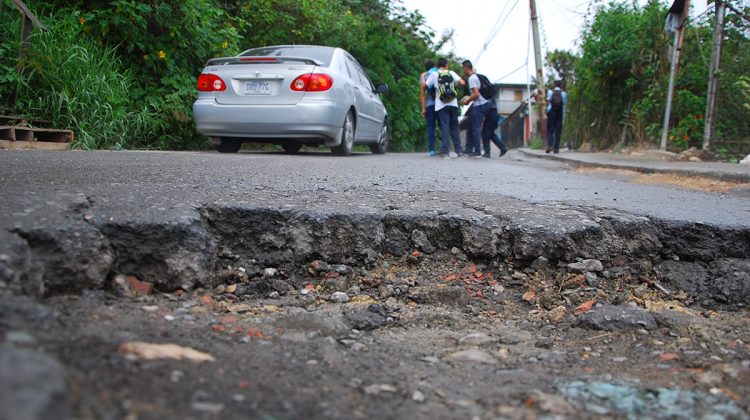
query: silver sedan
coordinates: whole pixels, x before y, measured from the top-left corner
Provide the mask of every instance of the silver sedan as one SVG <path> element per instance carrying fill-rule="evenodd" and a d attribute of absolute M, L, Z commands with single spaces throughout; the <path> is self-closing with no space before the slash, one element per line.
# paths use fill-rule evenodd
<path fill-rule="evenodd" d="M 350 155 L 355 144 L 368 144 L 373 153 L 384 154 L 388 147 L 388 126 L 387 113 L 379 95 L 387 92 L 387 85 L 374 86 L 359 63 L 347 52 L 339 48 L 316 46 L 272 46 L 248 50 L 235 57 L 210 59 L 198 79 L 198 96 L 192 108 L 197 130 L 210 138 L 219 152 L 232 153 L 239 151 L 243 142 L 279 143 L 287 153 L 295 153 L 304 145 L 325 145 L 338 155 Z"/>

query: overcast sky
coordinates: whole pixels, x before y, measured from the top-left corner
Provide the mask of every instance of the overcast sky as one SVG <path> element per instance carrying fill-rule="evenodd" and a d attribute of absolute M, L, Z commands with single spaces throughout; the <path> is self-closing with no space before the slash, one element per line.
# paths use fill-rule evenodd
<path fill-rule="evenodd" d="M 460 0 L 456 1 L 414 0 L 401 0 L 407 8 L 420 11 L 426 18 L 428 23 L 438 36 L 446 29 L 453 28 L 455 31 L 453 44 L 445 48 L 473 61 L 477 70 L 492 80 L 507 83 L 527 83 L 526 63 L 528 58 L 529 72 L 533 75 L 535 71 L 532 43 L 529 30 L 530 17 L 528 0 Z M 560 49 L 577 50 L 581 31 L 590 1 L 576 0 L 536 0 L 540 23 L 541 41 L 543 53 L 549 50 Z M 707 8 L 706 0 L 692 0 L 692 13 L 697 16 Z M 483 44 L 490 38 L 493 27 L 500 27 L 482 54 Z M 666 4 L 671 4 L 672 0 L 662 0 Z"/>

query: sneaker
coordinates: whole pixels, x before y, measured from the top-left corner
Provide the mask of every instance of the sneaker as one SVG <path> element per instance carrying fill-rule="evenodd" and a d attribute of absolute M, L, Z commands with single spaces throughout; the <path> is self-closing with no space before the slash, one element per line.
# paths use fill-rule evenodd
<path fill-rule="evenodd" d="M 449 152 L 448 156 L 451 158 L 461 157 L 460 156 L 460 154 L 456 154 L 455 152 Z"/>
<path fill-rule="evenodd" d="M 482 156 L 482 154 L 480 153 L 468 153 L 467 156 L 473 158 L 481 158 Z"/>
<path fill-rule="evenodd" d="M 491 155 L 490 154 L 485 154 L 481 156 L 484 158 L 489 158 L 487 159 L 491 158 Z"/>
<path fill-rule="evenodd" d="M 431 157 L 433 157 L 437 155 L 437 152 L 434 150 L 430 150 L 428 154 Z"/>
<path fill-rule="evenodd" d="M 506 150 L 502 150 L 499 155 L 499 157 L 503 157 L 506 153 L 507 155 L 508 149 L 504 149 Z"/>
<path fill-rule="evenodd" d="M 449 160 L 452 158 L 448 155 L 442 155 L 442 159 L 445 160 Z"/>
<path fill-rule="evenodd" d="M 467 154 L 465 153 L 458 153 L 457 156 L 458 158 L 462 158 L 467 157 Z"/>
<path fill-rule="evenodd" d="M 555 149 L 554 152 L 555 154 L 559 154 L 559 149 Z"/>
<path fill-rule="evenodd" d="M 545 152 L 545 153 L 549 154 L 551 151 L 550 147 L 549 149 L 548 147 Z"/>

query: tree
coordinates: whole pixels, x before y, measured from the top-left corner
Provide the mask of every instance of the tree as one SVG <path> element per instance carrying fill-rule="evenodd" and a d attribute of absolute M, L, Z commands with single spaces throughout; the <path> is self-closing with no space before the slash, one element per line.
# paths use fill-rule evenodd
<path fill-rule="evenodd" d="M 547 52 L 545 59 L 549 77 L 550 84 L 555 80 L 563 80 L 563 86 L 575 83 L 575 67 L 579 57 L 570 51 L 554 49 L 555 50 Z"/>
<path fill-rule="evenodd" d="M 115 51 L 115 58 L 123 72 L 131 73 L 134 85 L 122 93 L 128 96 L 119 102 L 139 104 L 156 117 L 158 130 L 149 138 L 129 143 L 117 142 L 118 147 L 140 147 L 177 149 L 209 147 L 205 138 L 195 132 L 191 107 L 195 94 L 196 78 L 207 60 L 213 57 L 234 55 L 251 47 L 284 44 L 314 44 L 341 47 L 352 53 L 363 64 L 374 83 L 386 83 L 391 87 L 383 99 L 388 113 L 393 150 L 413 150 L 425 147 L 424 121 L 419 111 L 419 75 L 427 58 L 433 58 L 441 45 L 450 41 L 451 34 L 446 34 L 436 43 L 432 41 L 434 34 L 421 14 L 408 10 L 397 0 L 140 0 L 27 0 L 28 4 L 51 26 L 63 26 L 70 30 L 65 39 L 74 39 L 87 46 L 95 45 Z M 34 98 L 19 97 L 18 101 L 13 101 L 5 82 L 35 87 L 26 92 L 46 96 L 43 78 L 29 74 L 21 81 L 15 73 L 13 53 L 18 44 L 0 42 L 0 83 L 0 107 L 5 106 L 17 112 L 48 119 L 53 115 L 43 107 L 28 107 Z M 17 33 L 18 16 L 0 21 L 0 34 L 4 40 L 7 34 Z M 76 121 L 78 116 L 62 104 L 60 109 L 69 114 L 57 121 Z M 62 91 L 68 86 L 77 86 L 79 80 L 59 80 Z M 110 147 L 110 142 L 92 143 L 90 147 Z M 38 57 L 41 68 L 50 57 Z M 102 137 L 93 132 L 85 137 L 95 139 Z M 123 133 L 125 139 L 129 134 L 126 127 Z"/>

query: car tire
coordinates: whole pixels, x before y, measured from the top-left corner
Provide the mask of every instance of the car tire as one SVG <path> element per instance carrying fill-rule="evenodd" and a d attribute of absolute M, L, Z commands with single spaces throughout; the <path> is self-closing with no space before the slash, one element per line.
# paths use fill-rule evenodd
<path fill-rule="evenodd" d="M 374 154 L 385 154 L 387 151 L 389 143 L 389 135 L 387 123 L 388 122 L 384 121 L 382 126 L 380 135 L 377 143 L 370 145 L 371 152 Z"/>
<path fill-rule="evenodd" d="M 220 144 L 216 145 L 216 150 L 220 153 L 237 153 L 241 149 L 242 145 L 242 141 L 233 139 L 222 138 Z"/>
<path fill-rule="evenodd" d="M 297 154 L 300 150 L 302 146 L 302 144 L 294 142 L 290 142 L 292 143 L 285 143 L 281 145 L 283 149 L 286 154 Z"/>
<path fill-rule="evenodd" d="M 347 115 L 343 124 L 342 129 L 342 137 L 340 145 L 332 148 L 333 153 L 339 156 L 348 156 L 352 154 L 352 152 L 356 127 L 354 123 L 354 119 L 351 110 Z"/>

